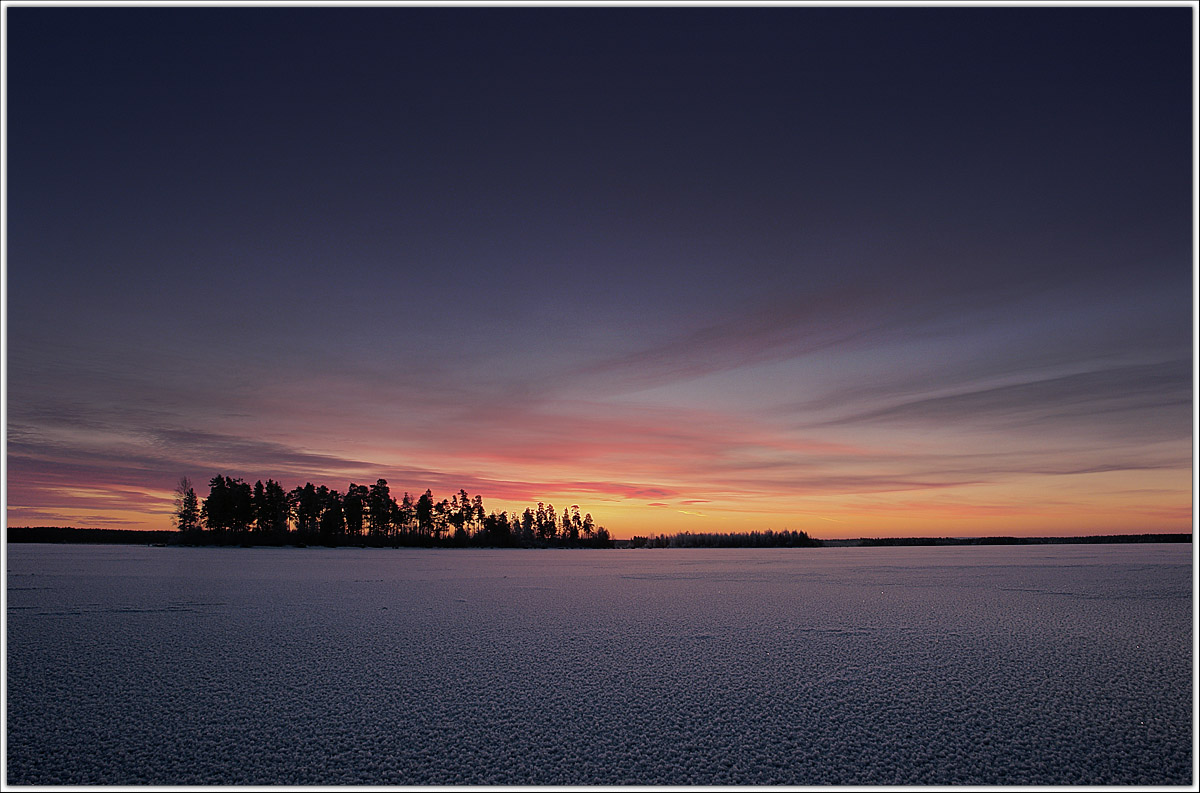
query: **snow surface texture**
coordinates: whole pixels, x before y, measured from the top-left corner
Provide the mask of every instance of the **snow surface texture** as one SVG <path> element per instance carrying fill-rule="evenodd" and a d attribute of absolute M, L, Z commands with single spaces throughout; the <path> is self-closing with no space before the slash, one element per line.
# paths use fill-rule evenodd
<path fill-rule="evenodd" d="M 172 548 L 8 545 L 8 784 L 789 784 L 1192 784 L 1191 545 L 588 551 Z"/>

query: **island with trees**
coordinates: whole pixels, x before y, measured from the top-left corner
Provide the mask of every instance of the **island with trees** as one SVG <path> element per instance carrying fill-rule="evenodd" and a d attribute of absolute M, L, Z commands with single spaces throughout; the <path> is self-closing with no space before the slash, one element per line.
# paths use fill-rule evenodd
<path fill-rule="evenodd" d="M 606 528 L 596 525 L 590 513 L 581 514 L 577 504 L 557 511 L 553 504 L 539 502 L 518 515 L 486 510 L 481 495 L 472 496 L 464 489 L 439 501 L 429 490 L 415 498 L 406 491 L 398 501 L 391 493 L 387 480 L 381 479 L 370 485 L 350 483 L 345 493 L 309 482 L 288 492 L 273 479 L 253 483 L 218 474 L 209 481 L 209 496 L 200 500 L 188 479 L 182 479 L 176 489 L 175 519 L 179 540 L 187 544 L 248 545 L 342 545 L 444 547 L 612 547 L 612 541 Z"/>

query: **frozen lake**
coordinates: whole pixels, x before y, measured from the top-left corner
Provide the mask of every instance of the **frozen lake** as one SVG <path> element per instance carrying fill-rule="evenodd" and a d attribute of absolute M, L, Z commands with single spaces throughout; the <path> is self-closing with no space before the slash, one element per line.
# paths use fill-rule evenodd
<path fill-rule="evenodd" d="M 8 784 L 794 784 L 1192 784 L 1192 545 L 1151 545 L 579 551 L 547 550 L 250 549 L 13 545 L 7 547 Z"/>

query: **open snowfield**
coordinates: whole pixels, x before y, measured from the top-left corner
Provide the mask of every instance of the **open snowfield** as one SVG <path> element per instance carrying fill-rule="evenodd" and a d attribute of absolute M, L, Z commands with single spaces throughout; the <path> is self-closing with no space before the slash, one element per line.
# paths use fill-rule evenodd
<path fill-rule="evenodd" d="M 1192 784 L 1192 545 L 1165 545 L 610 551 L 176 548 L 16 545 L 7 547 L 7 783 L 12 784 L 572 784 L 636 783 L 657 784 Z"/>

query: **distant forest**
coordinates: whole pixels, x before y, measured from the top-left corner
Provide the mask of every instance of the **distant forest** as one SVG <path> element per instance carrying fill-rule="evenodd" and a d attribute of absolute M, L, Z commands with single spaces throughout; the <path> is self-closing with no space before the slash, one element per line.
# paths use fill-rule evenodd
<path fill-rule="evenodd" d="M 612 547 L 609 531 L 595 524 L 590 513 L 582 515 L 575 504 L 559 513 L 553 505 L 540 502 L 518 515 L 485 510 L 481 495 L 470 496 L 463 488 L 447 499 L 436 500 L 430 489 L 415 499 L 406 491 L 398 502 L 383 478 L 368 486 L 351 483 L 345 493 L 309 482 L 288 492 L 275 480 L 258 481 L 252 486 L 242 479 L 216 475 L 209 481 L 209 495 L 201 501 L 188 479 L 182 479 L 176 490 L 176 524 L 183 542 L 198 544 L 423 546 L 428 547 Z"/>
<path fill-rule="evenodd" d="M 629 545 L 633 548 L 748 548 L 771 547 L 822 547 L 823 541 L 811 538 L 805 531 L 778 531 L 767 530 L 744 533 L 697 533 L 685 532 L 673 535 L 634 536 Z"/>
<path fill-rule="evenodd" d="M 823 547 L 864 547 L 1077 544 L 1178 543 L 1192 543 L 1191 533 L 1120 535 L 1096 535 L 1077 537 L 1023 537 L 1001 536 L 969 538 L 874 538 L 810 540 L 811 545 L 799 543 L 801 533 L 765 531 L 746 534 L 684 534 L 636 537 L 631 540 L 611 540 L 608 547 L 623 548 L 670 548 Z M 5 530 L 8 543 L 130 544 L 145 545 L 185 544 L 186 540 L 180 531 L 140 530 L 58 527 L 10 527 Z M 228 534 L 222 544 L 229 544 L 235 540 Z M 357 545 L 367 545 L 361 539 Z"/>

